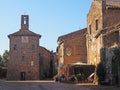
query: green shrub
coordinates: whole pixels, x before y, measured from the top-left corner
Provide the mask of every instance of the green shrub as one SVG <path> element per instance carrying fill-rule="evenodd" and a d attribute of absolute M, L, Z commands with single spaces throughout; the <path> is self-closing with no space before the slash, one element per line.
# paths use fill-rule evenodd
<path fill-rule="evenodd" d="M 58 75 L 56 75 L 52 78 L 56 81 L 58 81 L 59 78 Z"/>
<path fill-rule="evenodd" d="M 80 73 L 81 74 L 77 74 L 76 77 L 78 81 L 80 81 L 84 80 L 84 75 L 83 75 Z"/>
<path fill-rule="evenodd" d="M 68 79 L 70 82 L 77 82 L 78 81 L 75 75 L 70 76 Z"/>

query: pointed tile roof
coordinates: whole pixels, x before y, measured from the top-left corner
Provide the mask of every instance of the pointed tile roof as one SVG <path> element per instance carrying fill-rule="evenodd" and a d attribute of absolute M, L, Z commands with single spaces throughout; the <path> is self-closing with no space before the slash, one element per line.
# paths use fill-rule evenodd
<path fill-rule="evenodd" d="M 8 35 L 8 37 L 12 35 L 13 36 L 37 36 L 41 37 L 41 35 L 39 34 L 37 34 L 29 30 L 20 30 L 12 34 Z"/>
<path fill-rule="evenodd" d="M 87 31 L 87 28 L 86 28 L 79 30 L 65 35 L 58 37 L 58 40 L 56 41 L 62 40 L 71 39 L 79 36 L 83 37 L 82 36 L 86 35 Z"/>

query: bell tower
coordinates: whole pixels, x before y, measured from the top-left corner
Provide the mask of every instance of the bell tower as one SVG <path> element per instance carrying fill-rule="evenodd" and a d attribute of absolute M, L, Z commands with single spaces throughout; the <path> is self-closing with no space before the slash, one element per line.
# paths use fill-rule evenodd
<path fill-rule="evenodd" d="M 29 30 L 29 16 L 27 15 L 21 15 L 21 30 Z"/>

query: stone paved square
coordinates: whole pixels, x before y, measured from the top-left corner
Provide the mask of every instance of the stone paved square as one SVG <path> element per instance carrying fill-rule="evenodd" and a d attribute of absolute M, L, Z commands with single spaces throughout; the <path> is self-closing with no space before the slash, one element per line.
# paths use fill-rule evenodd
<path fill-rule="evenodd" d="M 92 84 L 82 84 L 84 83 L 80 84 L 70 84 L 57 82 L 51 81 L 5 81 L 1 80 L 0 83 L 0 90 L 120 90 L 120 87 L 114 86 L 99 86 Z"/>

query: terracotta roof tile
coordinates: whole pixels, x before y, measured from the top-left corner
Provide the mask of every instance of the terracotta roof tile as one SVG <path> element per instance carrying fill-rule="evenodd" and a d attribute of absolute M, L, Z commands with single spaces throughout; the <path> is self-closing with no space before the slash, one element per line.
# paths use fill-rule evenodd
<path fill-rule="evenodd" d="M 41 37 L 41 35 L 35 33 L 29 30 L 20 30 L 14 33 L 9 35 L 10 37 L 10 35 L 17 36 L 37 36 Z"/>
<path fill-rule="evenodd" d="M 73 32 L 62 36 L 58 37 L 58 41 L 61 40 L 69 39 L 80 36 L 85 35 L 87 32 L 87 28 L 84 28 L 84 29 Z"/>

